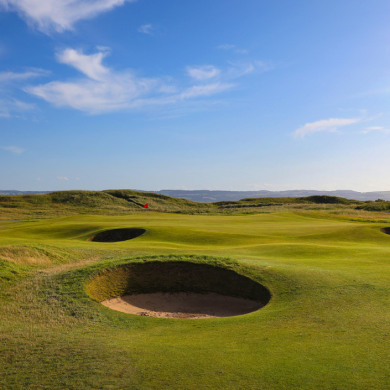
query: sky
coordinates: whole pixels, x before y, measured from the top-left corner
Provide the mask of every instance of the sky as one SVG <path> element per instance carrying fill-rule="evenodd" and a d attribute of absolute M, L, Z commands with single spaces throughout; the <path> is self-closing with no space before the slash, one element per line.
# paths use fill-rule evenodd
<path fill-rule="evenodd" d="M 42 191 L 47 190 L 159 189 L 214 190 L 292 190 L 297 189 L 375 191 L 390 191 L 390 22 L 390 2 L 386 0 L 212 0 L 0 0 L 0 190 Z"/>

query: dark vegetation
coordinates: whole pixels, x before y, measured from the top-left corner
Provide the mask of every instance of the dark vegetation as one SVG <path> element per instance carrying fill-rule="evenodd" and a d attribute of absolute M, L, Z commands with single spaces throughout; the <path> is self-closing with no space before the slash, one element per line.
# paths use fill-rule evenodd
<path fill-rule="evenodd" d="M 371 201 L 363 202 L 365 203 L 358 206 L 357 205 L 357 209 L 361 210 L 372 211 L 379 211 L 379 212 L 383 211 L 387 212 L 390 211 L 390 201 L 386 201 L 382 199 L 379 199 L 375 201 Z"/>
<path fill-rule="evenodd" d="M 217 202 L 213 204 L 224 206 L 222 205 L 235 205 L 233 204 L 241 205 L 246 203 L 251 204 L 256 203 L 259 205 L 265 205 L 272 204 L 270 205 L 281 204 L 343 204 L 347 205 L 356 204 L 360 204 L 363 202 L 339 197 L 324 195 L 313 195 L 315 196 L 301 197 L 288 197 L 266 198 L 245 198 L 239 201 L 234 202 L 230 201 L 226 202 Z"/>
<path fill-rule="evenodd" d="M 89 241 L 98 242 L 116 242 L 125 241 L 136 238 L 140 236 L 146 232 L 146 230 L 141 228 L 126 228 L 124 229 L 114 229 L 101 232 L 92 237 Z"/>

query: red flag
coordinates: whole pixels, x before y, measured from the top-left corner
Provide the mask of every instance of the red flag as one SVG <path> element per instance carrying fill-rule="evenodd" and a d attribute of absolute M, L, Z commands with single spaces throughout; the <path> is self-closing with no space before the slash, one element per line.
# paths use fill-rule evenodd
<path fill-rule="evenodd" d="M 144 204 L 146 205 L 143 205 L 143 208 L 148 208 L 148 204 Z"/>

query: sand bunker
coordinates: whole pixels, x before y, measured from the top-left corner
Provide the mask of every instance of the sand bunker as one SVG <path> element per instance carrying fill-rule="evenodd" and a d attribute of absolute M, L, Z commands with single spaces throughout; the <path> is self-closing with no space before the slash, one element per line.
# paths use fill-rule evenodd
<path fill-rule="evenodd" d="M 146 232 L 146 229 L 134 228 L 124 228 L 122 229 L 116 229 L 104 231 L 100 233 L 91 238 L 90 237 L 90 241 L 97 242 L 117 242 L 130 240 L 140 236 Z"/>
<path fill-rule="evenodd" d="M 388 228 L 382 228 L 381 231 L 382 233 L 389 234 L 390 236 L 390 227 L 386 227 Z"/>
<path fill-rule="evenodd" d="M 264 306 L 262 303 L 248 299 L 226 296 L 214 293 L 205 294 L 191 293 L 154 293 L 152 294 L 142 294 L 130 295 L 109 299 L 102 302 L 103 305 L 110 308 L 121 312 L 143 316 L 166 318 L 190 318 L 194 319 L 205 318 L 228 317 L 246 314 L 258 310 Z"/>
<path fill-rule="evenodd" d="M 268 303 L 271 297 L 269 290 L 250 278 L 225 267 L 215 261 L 211 264 L 180 261 L 152 261 L 132 262 L 110 269 L 105 269 L 88 282 L 86 289 L 87 293 L 105 306 L 115 310 L 136 315 L 166 318 L 206 318 L 236 316 L 249 313 L 258 310 Z"/>

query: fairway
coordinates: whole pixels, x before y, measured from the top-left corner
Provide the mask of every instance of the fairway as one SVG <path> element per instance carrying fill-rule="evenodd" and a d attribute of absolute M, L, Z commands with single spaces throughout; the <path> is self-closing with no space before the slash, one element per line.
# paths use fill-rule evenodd
<path fill-rule="evenodd" d="M 390 380 L 390 236 L 380 230 L 389 226 L 382 223 L 314 218 L 293 213 L 261 213 L 246 215 L 188 215 L 150 212 L 148 218 L 143 214 L 114 216 L 80 215 L 37 221 L 9 221 L 0 223 L 0 306 L 2 315 L 0 331 L 0 388 L 10 389 L 286 389 L 386 389 Z M 271 294 L 269 302 L 259 310 L 239 316 L 219 318 L 158 318 L 132 315 L 112 310 L 99 303 L 106 298 L 101 285 L 96 291 L 103 291 L 101 299 L 91 293 L 94 278 L 122 267 L 151 261 L 165 264 L 179 261 L 222 267 L 249 278 L 267 288 Z M 92 239 L 105 231 L 129 228 L 138 233 L 123 241 L 96 242 Z"/>

